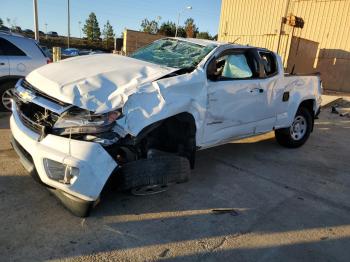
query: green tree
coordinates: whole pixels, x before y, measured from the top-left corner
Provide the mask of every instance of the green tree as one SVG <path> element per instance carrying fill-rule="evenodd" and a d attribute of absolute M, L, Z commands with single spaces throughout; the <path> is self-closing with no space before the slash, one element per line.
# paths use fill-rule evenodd
<path fill-rule="evenodd" d="M 103 38 L 106 42 L 106 47 L 108 48 L 111 42 L 112 44 L 115 36 L 113 28 L 108 19 L 106 23 L 104 26 L 103 33 L 102 31 Z"/>
<path fill-rule="evenodd" d="M 200 32 L 196 34 L 196 38 L 204 39 L 208 39 L 211 40 L 212 38 L 208 32 Z"/>
<path fill-rule="evenodd" d="M 181 37 L 186 38 L 187 35 L 186 32 L 185 28 L 181 26 L 178 27 L 178 32 L 177 37 Z"/>
<path fill-rule="evenodd" d="M 175 37 L 176 28 L 176 24 L 173 22 L 167 21 L 162 23 L 159 29 L 159 33 L 165 36 Z"/>
<path fill-rule="evenodd" d="M 0 17 L 0 27 L 3 26 L 3 21 Z"/>
<path fill-rule="evenodd" d="M 98 22 L 96 16 L 94 12 L 91 12 L 88 18 L 85 23 L 84 28 L 83 26 L 83 31 L 86 36 L 88 40 L 92 41 L 96 41 L 100 39 L 101 33 Z"/>
<path fill-rule="evenodd" d="M 186 37 L 191 38 L 195 37 L 198 32 L 198 29 L 194 22 L 194 19 L 192 18 L 188 18 L 185 22 L 185 24 L 184 28 L 186 32 Z"/>
<path fill-rule="evenodd" d="M 158 26 L 158 22 L 154 20 L 148 20 L 146 17 L 141 23 L 141 31 L 153 34 L 157 34 L 159 29 Z"/>

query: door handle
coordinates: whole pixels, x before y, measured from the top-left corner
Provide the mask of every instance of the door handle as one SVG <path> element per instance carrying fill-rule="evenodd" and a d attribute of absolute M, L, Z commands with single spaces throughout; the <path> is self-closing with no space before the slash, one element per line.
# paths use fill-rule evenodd
<path fill-rule="evenodd" d="M 251 93 L 258 92 L 259 93 L 263 93 L 264 91 L 264 89 L 260 88 L 254 88 L 250 90 Z"/>
<path fill-rule="evenodd" d="M 5 65 L 5 63 L 4 62 L 0 62 L 0 65 Z"/>

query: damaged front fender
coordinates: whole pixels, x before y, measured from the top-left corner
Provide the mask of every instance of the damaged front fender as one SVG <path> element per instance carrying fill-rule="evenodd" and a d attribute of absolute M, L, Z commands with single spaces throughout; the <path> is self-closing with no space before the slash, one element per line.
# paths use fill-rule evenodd
<path fill-rule="evenodd" d="M 201 142 L 200 131 L 204 122 L 205 117 L 207 93 L 204 84 L 206 79 L 200 69 L 197 69 L 190 74 L 186 74 L 158 80 L 143 86 L 135 93 L 129 97 L 123 108 L 123 117 L 117 120 L 117 126 L 124 131 L 121 131 L 136 136 L 146 127 L 154 123 L 185 112 L 191 114 L 195 121 L 197 131 L 196 136 L 196 141 Z"/>

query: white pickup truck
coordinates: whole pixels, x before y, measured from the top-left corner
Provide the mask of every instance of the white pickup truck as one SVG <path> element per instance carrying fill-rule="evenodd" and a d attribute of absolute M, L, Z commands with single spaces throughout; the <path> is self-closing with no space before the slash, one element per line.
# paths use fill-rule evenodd
<path fill-rule="evenodd" d="M 187 164 L 194 168 L 195 151 L 237 139 L 275 131 L 277 141 L 283 146 L 295 148 L 303 145 L 312 131 L 314 120 L 320 109 L 322 88 L 319 76 L 288 76 L 284 74 L 281 58 L 276 54 L 265 49 L 194 39 L 166 38 L 154 42 L 128 57 L 110 54 L 77 57 L 44 66 L 34 71 L 18 82 L 14 91 L 11 120 L 12 144 L 26 169 L 33 174 L 55 194 L 75 215 L 86 216 L 91 207 L 98 200 L 107 180 L 119 170 L 125 168 L 127 172 L 122 172 L 123 189 L 187 180 L 177 171 L 167 178 L 167 172 L 157 173 L 157 166 L 177 163 L 168 169 L 168 173 Z M 168 160 L 173 155 L 180 159 Z"/>

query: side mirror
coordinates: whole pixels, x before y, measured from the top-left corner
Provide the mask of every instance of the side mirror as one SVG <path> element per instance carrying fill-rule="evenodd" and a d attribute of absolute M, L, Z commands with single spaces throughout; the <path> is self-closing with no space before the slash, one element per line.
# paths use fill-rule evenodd
<path fill-rule="evenodd" d="M 216 57 L 213 58 L 213 59 L 209 61 L 207 68 L 207 78 L 212 81 L 216 81 L 217 79 L 216 71 L 217 71 L 216 61 Z"/>

